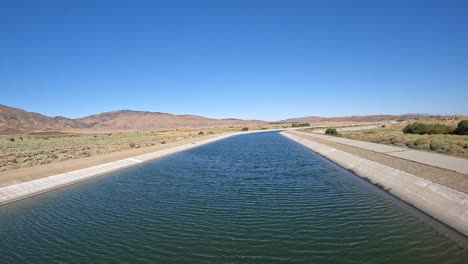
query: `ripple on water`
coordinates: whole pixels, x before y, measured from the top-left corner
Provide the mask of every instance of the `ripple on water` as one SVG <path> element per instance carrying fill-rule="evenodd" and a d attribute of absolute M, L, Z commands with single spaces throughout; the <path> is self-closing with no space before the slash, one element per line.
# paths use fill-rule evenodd
<path fill-rule="evenodd" d="M 94 263 L 136 262 L 143 263 L 468 263 L 467 253 L 428 223 L 427 219 L 384 192 L 313 153 L 275 133 L 261 133 L 234 137 L 204 146 L 40 196 L 22 201 L 0 208 L 0 258 L 6 263 L 35 263 L 39 262 Z"/>

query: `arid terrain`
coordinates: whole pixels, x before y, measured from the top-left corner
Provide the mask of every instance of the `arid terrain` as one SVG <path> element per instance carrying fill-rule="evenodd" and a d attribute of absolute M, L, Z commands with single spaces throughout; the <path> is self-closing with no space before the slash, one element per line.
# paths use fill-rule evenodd
<path fill-rule="evenodd" d="M 357 131 L 343 132 L 342 135 L 347 138 L 378 143 L 386 144 L 415 149 L 429 151 L 456 156 L 468 158 L 468 137 L 461 135 L 439 135 L 441 134 L 431 135 L 405 134 L 402 131 L 404 125 L 391 125 L 387 127 L 367 130 Z"/>
<path fill-rule="evenodd" d="M 292 123 L 290 122 L 304 123 L 302 122 L 313 124 L 335 124 L 342 125 L 347 124 L 366 123 L 370 123 L 390 121 L 415 120 L 422 120 L 428 117 L 422 115 L 409 114 L 405 115 L 374 115 L 356 116 L 334 117 L 324 117 L 312 116 L 295 118 L 285 119 L 278 122 Z"/>
<path fill-rule="evenodd" d="M 399 122 L 380 122 L 373 124 L 349 126 L 334 126 L 342 137 L 359 140 L 410 148 L 419 150 L 430 151 L 455 156 L 468 158 L 468 136 L 464 135 L 427 134 L 423 135 L 415 134 L 406 134 L 402 132 L 403 128 L 410 122 L 416 121 L 420 121 L 443 124 L 455 127 L 457 123 L 462 120 L 468 120 L 467 116 L 449 116 L 445 117 L 433 116 L 426 117 L 417 119 L 410 119 Z M 307 132 L 324 133 L 325 128 L 309 128 L 302 130 Z"/>
<path fill-rule="evenodd" d="M 74 159 L 130 149 L 157 145 L 175 141 L 180 139 L 199 136 L 195 133 L 185 132 L 171 132 L 157 133 L 119 132 L 121 133 L 85 134 L 58 134 L 24 135 L 1 137 L 0 144 L 0 171 L 8 170 L 50 163 L 65 160 Z"/>
<path fill-rule="evenodd" d="M 166 144 L 187 139 L 192 139 L 209 135 L 213 135 L 231 132 L 239 132 L 240 128 L 211 128 L 213 129 L 191 130 L 178 130 L 159 132 L 131 132 L 101 133 L 85 134 L 51 133 L 8 135 L 0 136 L 0 171 L 16 169 L 80 158 L 95 156 L 103 154 Z M 251 129 L 263 129 L 263 127 L 251 127 Z"/>
<path fill-rule="evenodd" d="M 274 122 L 268 122 L 257 120 L 225 119 L 213 119 L 191 115 L 175 115 L 162 113 L 124 110 L 98 114 L 76 119 L 61 117 L 50 117 L 16 108 L 0 105 L 0 171 L 5 171 L 88 157 L 94 157 L 99 155 L 166 144 L 173 142 L 195 138 L 208 135 L 239 131 L 243 129 L 254 130 L 282 128 L 291 127 L 293 123 L 304 123 L 311 126 L 305 130 L 321 133 L 328 127 L 337 127 L 342 136 L 355 139 L 431 151 L 468 158 L 468 140 L 466 136 L 448 135 L 414 135 L 404 134 L 400 131 L 407 122 L 418 120 L 441 122 L 452 125 L 464 117 L 455 116 L 447 117 L 435 117 L 415 115 L 391 115 L 357 116 L 331 118 L 313 117 L 295 118 Z"/>
<path fill-rule="evenodd" d="M 176 115 L 161 113 L 124 110 L 120 111 L 108 112 L 76 119 L 61 117 L 50 117 L 16 108 L 0 105 L 0 172 L 69 160 L 95 156 L 110 153 L 167 144 L 173 142 L 201 137 L 205 135 L 216 134 L 238 131 L 245 129 L 255 130 L 285 127 L 281 124 L 271 124 L 267 122 L 255 120 L 225 119 L 213 119 L 191 115 Z"/>

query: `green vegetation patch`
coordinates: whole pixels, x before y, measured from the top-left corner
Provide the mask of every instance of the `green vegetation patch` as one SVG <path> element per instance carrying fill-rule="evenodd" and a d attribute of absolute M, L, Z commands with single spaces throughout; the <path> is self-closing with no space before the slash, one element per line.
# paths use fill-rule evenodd
<path fill-rule="evenodd" d="M 327 130 L 326 128 L 325 134 L 334 136 L 338 136 L 339 135 L 336 129 L 334 128 L 328 128 Z"/>
<path fill-rule="evenodd" d="M 438 123 L 428 123 L 417 122 L 409 124 L 401 131 L 406 134 L 418 134 L 422 135 L 427 134 L 452 134 L 454 130 L 455 129 L 451 126 L 447 125 Z"/>
<path fill-rule="evenodd" d="M 464 120 L 459 122 L 457 127 L 453 132 L 454 134 L 459 135 L 468 135 L 468 120 Z"/>
<path fill-rule="evenodd" d="M 404 126 L 400 125 L 388 125 L 384 128 L 372 129 L 373 130 L 355 131 L 343 132 L 341 136 L 352 139 L 403 147 L 420 150 L 429 151 L 456 156 L 468 158 L 468 136 L 464 135 L 457 135 L 454 130 L 452 134 L 418 134 L 402 133 Z M 373 131 L 373 133 L 368 133 L 369 131 Z"/>
<path fill-rule="evenodd" d="M 311 125 L 308 123 L 292 123 L 292 127 L 308 127 Z"/>

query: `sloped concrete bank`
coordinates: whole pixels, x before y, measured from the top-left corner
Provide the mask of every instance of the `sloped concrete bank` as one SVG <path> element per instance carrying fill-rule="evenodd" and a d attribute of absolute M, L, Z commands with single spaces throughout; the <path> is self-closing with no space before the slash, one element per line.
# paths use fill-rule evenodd
<path fill-rule="evenodd" d="M 280 134 L 304 146 L 362 177 L 379 186 L 401 199 L 458 231 L 468 237 L 468 195 L 422 178 L 413 175 L 349 153 L 283 131 Z"/>
<path fill-rule="evenodd" d="M 329 136 L 327 135 L 315 133 L 308 133 L 300 131 L 294 131 L 295 134 L 303 135 L 307 137 L 312 137 L 359 148 L 364 149 L 394 157 L 429 165 L 434 167 L 438 167 L 443 169 L 455 171 L 459 173 L 468 175 L 468 159 L 436 153 L 400 147 L 389 145 L 370 142 L 356 140 L 340 137 Z"/>
<path fill-rule="evenodd" d="M 193 148 L 220 140 L 237 135 L 244 134 L 264 132 L 270 131 L 272 130 L 265 130 L 261 131 L 256 131 L 242 132 L 220 135 L 220 136 L 182 145 L 146 154 L 124 159 L 103 164 L 82 169 L 59 174 L 25 182 L 15 184 L 0 188 L 0 205 L 2 205 L 40 194 L 67 186 L 119 170 L 133 166 L 148 161 Z"/>

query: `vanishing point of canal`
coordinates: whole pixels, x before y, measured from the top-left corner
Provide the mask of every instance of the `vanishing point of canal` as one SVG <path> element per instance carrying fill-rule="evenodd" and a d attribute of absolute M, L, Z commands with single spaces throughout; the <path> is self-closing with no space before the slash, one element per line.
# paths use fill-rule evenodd
<path fill-rule="evenodd" d="M 236 136 L 45 194 L 0 207 L 0 263 L 425 263 L 468 263 L 468 253 L 432 224 L 433 220 L 376 187 L 275 132 Z"/>

